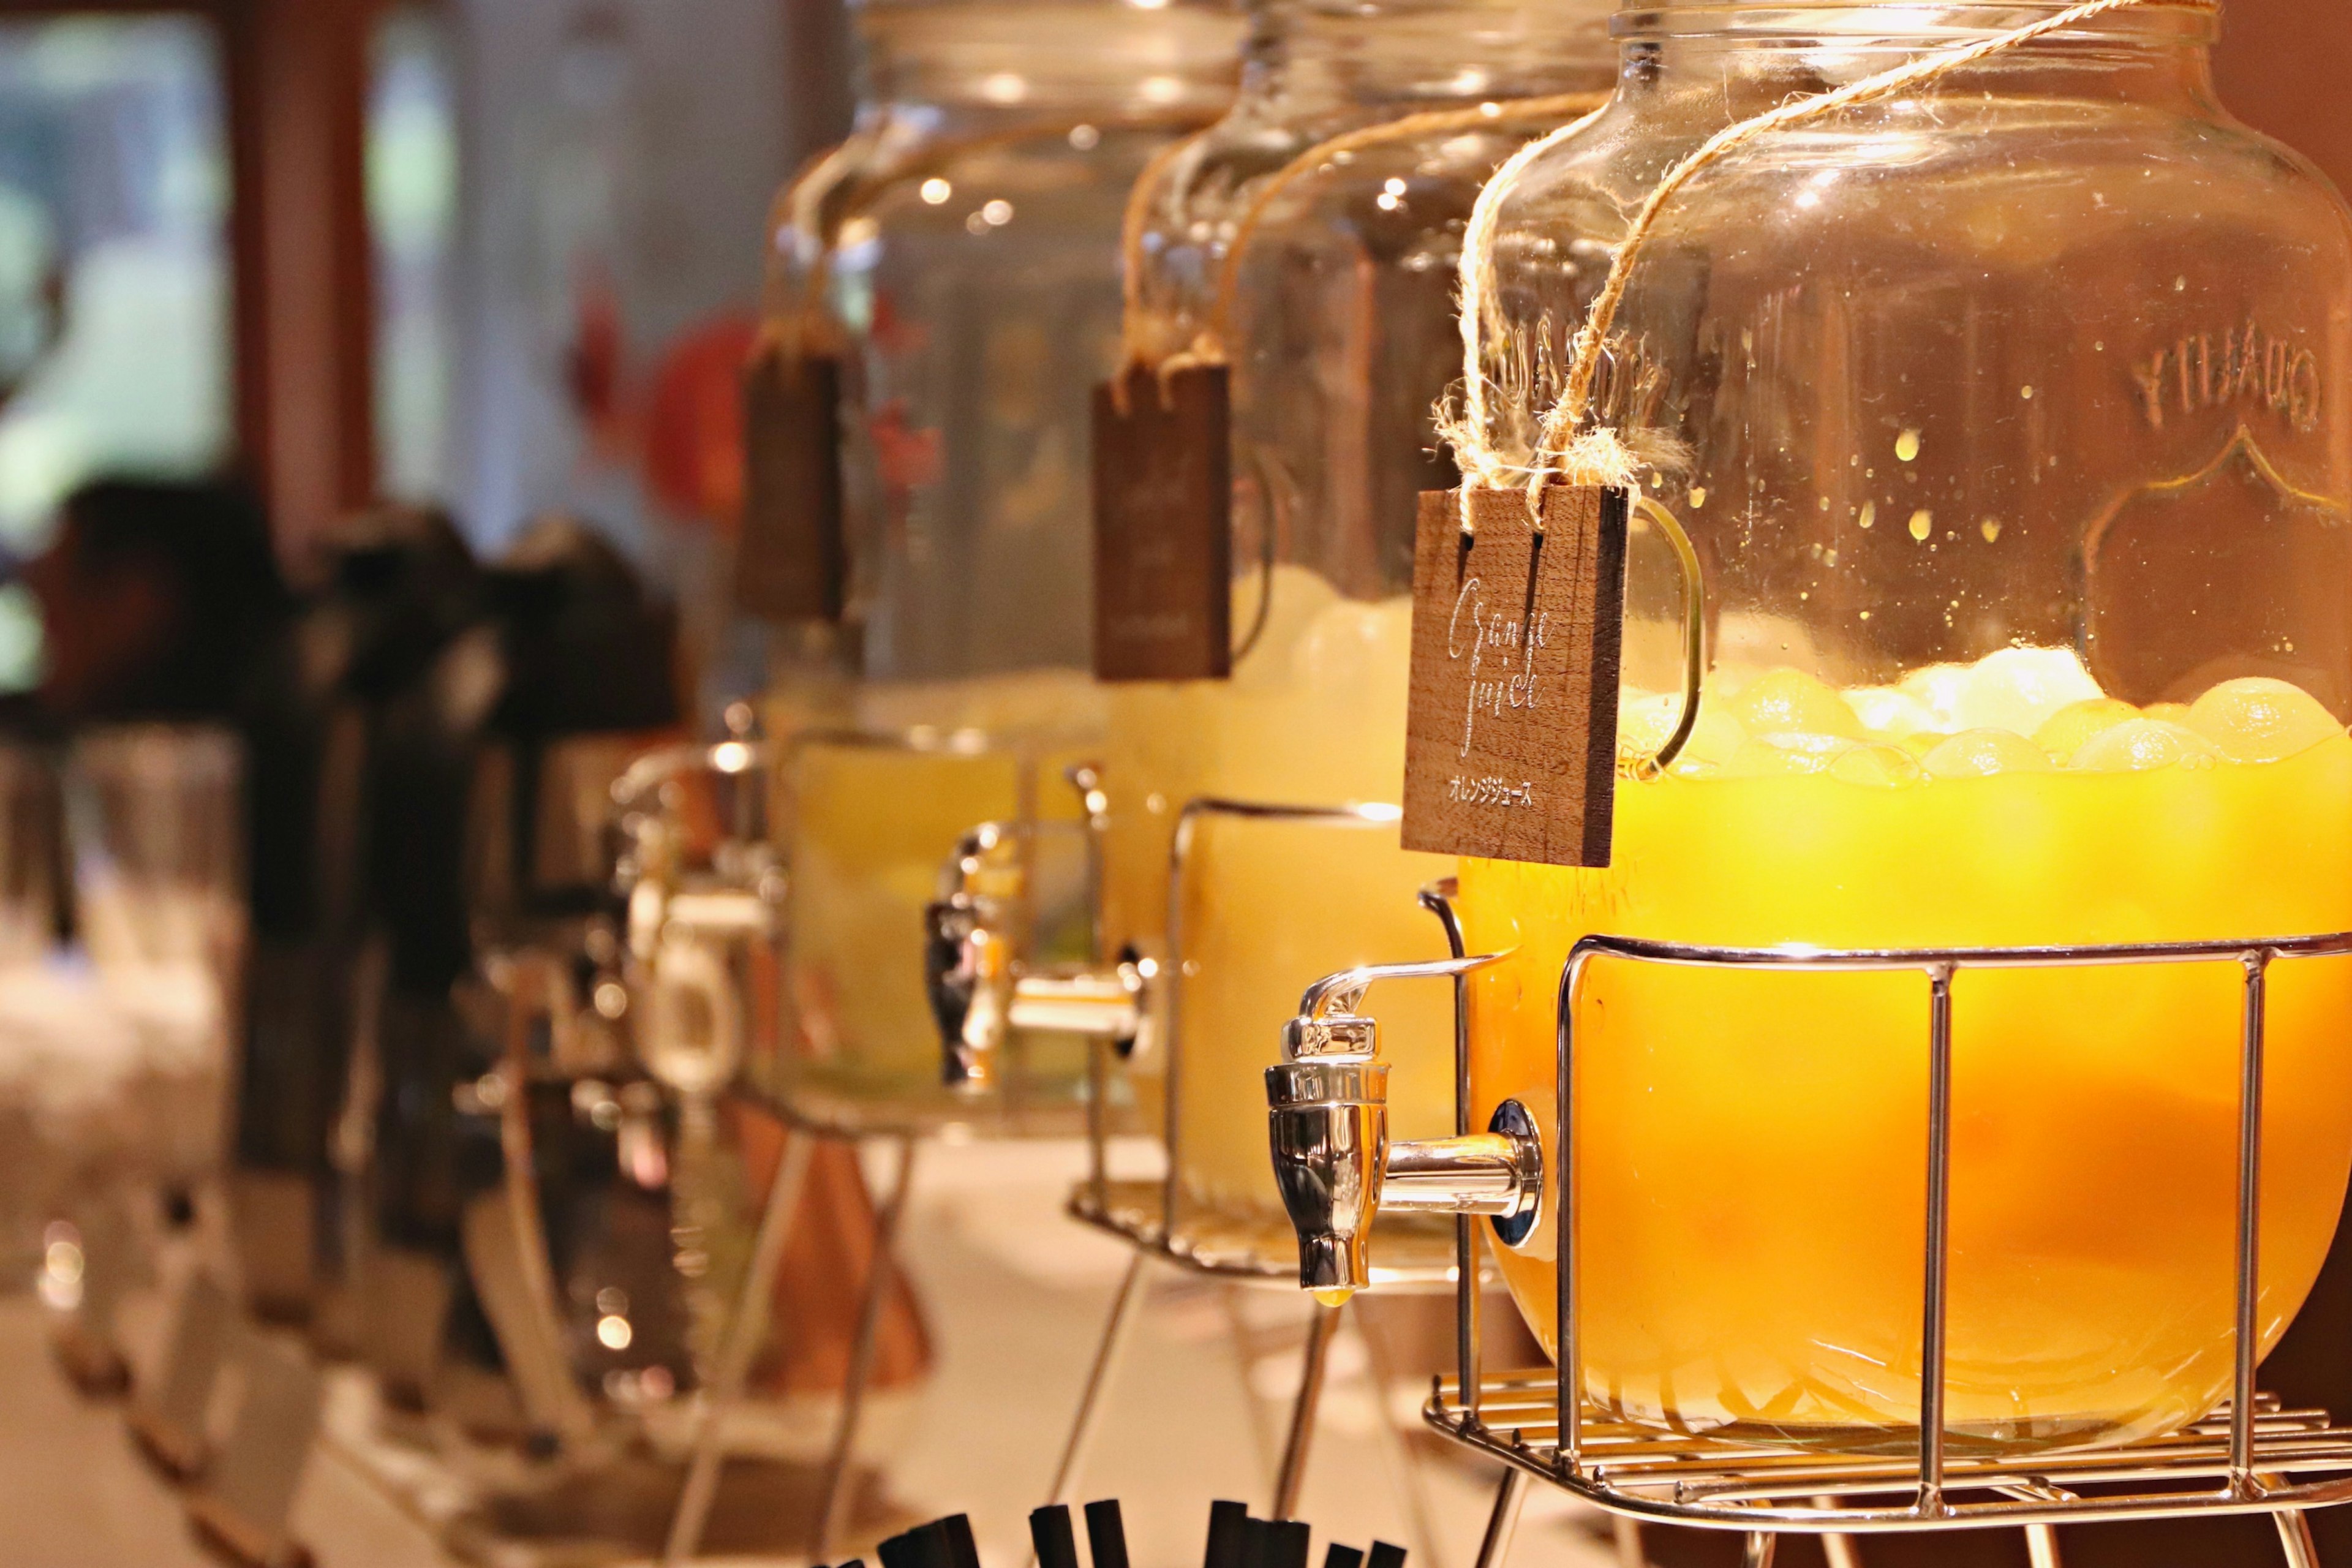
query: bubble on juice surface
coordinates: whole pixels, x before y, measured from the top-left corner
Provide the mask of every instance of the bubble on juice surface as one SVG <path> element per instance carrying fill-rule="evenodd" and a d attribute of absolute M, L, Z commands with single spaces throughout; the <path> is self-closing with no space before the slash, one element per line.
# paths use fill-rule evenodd
<path fill-rule="evenodd" d="M 2142 717 L 2116 725 L 2095 736 L 2075 752 L 2070 765 L 2075 770 L 2105 772 L 2147 771 L 2176 766 L 2213 766 L 2222 755 L 2211 741 L 2187 726 L 2163 720 Z"/>
<path fill-rule="evenodd" d="M 1697 763 L 1717 766 L 1727 763 L 1748 739 L 1745 730 L 1721 700 L 1702 700 L 1698 719 L 1683 753 L 1684 758 Z"/>
<path fill-rule="evenodd" d="M 2051 772 L 2054 766 L 2048 752 L 2040 744 L 2005 730 L 1978 729 L 1948 737 L 1926 754 L 1921 764 L 1929 775 L 1938 778 L 1980 777 L 2002 773 Z"/>
<path fill-rule="evenodd" d="M 2055 714 L 2073 704 L 2102 696 L 2101 690 L 2073 648 L 2003 648 L 1973 666 L 1956 708 L 1957 729 L 2000 729 L 2023 737 L 2032 737 Z"/>
<path fill-rule="evenodd" d="M 1831 776 L 1843 783 L 1872 787 L 1893 787 L 1918 782 L 1922 777 L 1922 764 L 1900 746 L 1884 743 L 1865 743 L 1853 746 L 1835 755 L 1828 769 Z"/>
<path fill-rule="evenodd" d="M 1805 775 L 1828 772 L 1838 759 L 1862 743 L 1843 737 L 1796 733 L 1755 737 L 1746 742 L 1725 765 L 1722 776 L 1738 778 Z"/>
<path fill-rule="evenodd" d="M 1618 742 L 1621 752 L 1644 755 L 1654 754 L 1670 736 L 1679 719 L 1681 700 L 1678 694 L 1648 692 L 1627 687 L 1621 691 L 1618 722 Z"/>
<path fill-rule="evenodd" d="M 2071 759 L 2087 741 L 2117 724 L 2143 716 L 2140 710 L 2126 702 L 2102 696 L 2071 704 L 2052 717 L 2032 735 L 2035 742 L 2048 753 L 2062 760 Z"/>
<path fill-rule="evenodd" d="M 2241 763 L 2267 763 L 2293 756 L 2344 731 L 2324 705 L 2292 683 L 2269 678 L 2244 678 L 2221 683 L 2192 704 L 2185 723 L 2212 742 L 2227 760 Z"/>
<path fill-rule="evenodd" d="M 1931 665 L 1908 673 L 1896 689 L 1913 699 L 1936 716 L 1935 729 L 1948 731 L 1959 727 L 1958 707 L 1971 675 L 1972 666 L 1954 663 Z"/>
<path fill-rule="evenodd" d="M 1937 712 L 1919 698 L 1896 687 L 1852 688 L 1843 693 L 1844 699 L 1871 734 L 1897 741 L 1911 734 L 1939 730 L 1942 724 Z"/>
<path fill-rule="evenodd" d="M 1681 693 L 1649 693 L 1628 688 L 1621 695 L 1618 743 L 1621 757 L 1654 757 L 1670 740 L 1681 719 L 1685 700 Z M 1676 761 L 1676 770 L 1685 771 L 1685 763 L 1716 768 L 1728 762 L 1745 741 L 1746 735 L 1723 701 L 1702 700 L 1696 723 Z"/>
<path fill-rule="evenodd" d="M 1795 669 L 1783 668 L 1769 671 L 1748 683 L 1729 703 L 1729 710 L 1748 736 L 1812 735 L 1859 741 L 1866 737 L 1861 721 L 1841 695 L 1818 679 Z"/>

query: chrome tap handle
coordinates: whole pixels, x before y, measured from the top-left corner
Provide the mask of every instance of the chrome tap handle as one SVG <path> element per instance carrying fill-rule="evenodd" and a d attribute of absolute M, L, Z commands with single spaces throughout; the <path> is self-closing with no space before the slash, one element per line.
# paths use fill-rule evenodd
<path fill-rule="evenodd" d="M 1533 1231 L 1544 1185 L 1540 1141 L 1532 1119 L 1516 1100 L 1499 1106 L 1489 1132 L 1466 1137 L 1391 1142 L 1387 1121 L 1388 1067 L 1378 1060 L 1378 1023 L 1354 1011 L 1371 984 L 1390 979 L 1456 978 L 1496 961 L 1496 954 L 1411 963 L 1362 966 L 1328 977 L 1309 988 L 1283 1034 L 1285 1062 L 1266 1070 L 1270 1142 L 1276 1183 L 1300 1243 L 1301 1287 L 1333 1303 L 1370 1283 L 1370 1245 L 1372 1223 L 1383 1204 L 1400 1210 L 1488 1215 L 1505 1243 L 1517 1246 Z"/>
<path fill-rule="evenodd" d="M 943 870 L 939 896 L 925 910 L 925 984 L 944 1048 L 944 1071 L 947 1083 L 976 1091 L 995 1082 L 999 1051 L 1010 1028 L 1031 1028 L 1089 1035 L 1129 1047 L 1145 1026 L 1148 989 L 1157 972 L 1154 962 L 1128 951 L 1110 965 L 1031 965 L 1015 933 L 1029 890 L 1027 868 L 1021 858 L 1004 853 L 1026 829 L 986 823 L 968 833 Z"/>
<path fill-rule="evenodd" d="M 1007 833 L 1001 824 L 983 824 L 966 834 L 942 872 L 940 895 L 925 910 L 925 976 L 927 994 L 942 1039 L 944 1078 L 952 1086 L 979 1089 L 993 1081 L 998 1051 L 1009 1024 L 1012 961 L 1001 900 L 982 889 L 982 876 Z"/>

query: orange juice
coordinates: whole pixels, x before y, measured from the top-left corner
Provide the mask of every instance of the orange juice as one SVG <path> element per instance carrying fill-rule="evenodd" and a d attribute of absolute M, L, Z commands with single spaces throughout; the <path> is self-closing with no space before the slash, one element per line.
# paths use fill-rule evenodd
<path fill-rule="evenodd" d="M 1185 805 L 1202 797 L 1307 807 L 1371 805 L 1373 820 L 1349 826 L 1209 816 L 1198 818 L 1182 888 L 1177 1175 L 1187 1200 L 1231 1215 L 1282 1218 L 1268 1149 L 1262 1070 L 1307 983 L 1356 963 L 1443 956 L 1443 929 L 1416 904 L 1416 890 L 1449 871 L 1447 860 L 1401 850 L 1393 805 L 1402 778 L 1410 604 L 1402 597 L 1374 603 L 1346 598 L 1314 573 L 1287 563 L 1273 568 L 1265 629 L 1230 681 L 1121 685 L 1112 688 L 1105 781 L 1111 803 L 1103 900 L 1109 943 L 1167 957 L 1169 852 Z M 1444 985 L 1381 987 L 1369 1000 L 1387 1028 L 1393 1126 L 1401 1138 L 1450 1135 L 1454 1114 L 1451 994 Z M 1164 1125 L 1165 1041 L 1137 1052 L 1133 1079 L 1150 1130 Z M 1250 625 L 1258 590 L 1254 579 L 1236 593 L 1235 625 Z"/>
<path fill-rule="evenodd" d="M 1604 871 L 1465 861 L 1460 898 L 1472 952 L 1511 952 L 1472 984 L 1475 1100 L 1480 1123 L 1505 1097 L 1554 1120 L 1556 992 L 1571 943 L 1591 932 L 1717 945 L 1870 947 L 2109 943 L 2313 934 L 2352 929 L 2352 741 L 2316 701 L 2282 682 L 2228 681 L 2189 708 L 2143 713 L 2101 697 L 2071 653 L 2026 648 L 1922 673 L 1897 689 L 1840 693 L 1790 670 L 1759 676 L 1713 704 L 1688 759 L 1663 778 L 1619 786 L 1613 866 Z M 1920 1402 L 1929 984 L 1924 973 L 1830 974 L 1675 969 L 1603 959 L 1589 969 L 1575 1020 L 1581 1351 L 1587 1394 L 1601 1411 L 1641 1424 L 1779 1440 L 1909 1446 Z M 1955 983 L 1947 1410 L 1956 1444 L 2029 1448 L 2170 1431 L 2212 1409 L 2231 1385 L 2242 969 L 2222 963 L 1959 973 Z M 2259 1319 L 2265 1351 L 2299 1309 L 2330 1246 L 2352 1160 L 2352 963 L 2284 960 L 2270 969 Z M 1502 1258 L 1519 1306 L 1549 1348 L 1555 1327 L 1550 1211 L 1526 1249 Z M 1627 720 L 1638 744 L 1669 705 L 1633 701 Z"/>
<path fill-rule="evenodd" d="M 966 832 L 985 822 L 1057 822 L 1075 837 L 1079 800 L 1063 773 L 1097 753 L 1100 704 L 1093 684 L 1076 673 L 1043 671 L 950 682 L 864 687 L 845 738 L 803 735 L 788 741 L 782 829 L 791 868 L 786 987 L 792 1046 L 777 1086 L 813 1114 L 831 1114 L 835 1103 L 911 1111 L 967 1106 L 942 1084 L 943 1045 L 925 992 L 923 910 L 938 891 L 941 869 Z M 1073 1102 L 1086 1081 L 1086 1045 L 1078 1038 L 1024 1030 L 1017 1042 L 1028 1087 Z M 1042 930 L 1039 941 L 1049 945 L 1058 930 Z"/>

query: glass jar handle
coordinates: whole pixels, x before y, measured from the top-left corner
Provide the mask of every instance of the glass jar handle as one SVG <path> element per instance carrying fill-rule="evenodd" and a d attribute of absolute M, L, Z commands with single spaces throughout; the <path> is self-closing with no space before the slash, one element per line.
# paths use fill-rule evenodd
<path fill-rule="evenodd" d="M 1655 755 L 1637 760 L 1630 767 L 1633 778 L 1645 782 L 1660 776 L 1679 756 L 1694 731 L 1698 716 L 1704 671 L 1705 592 L 1700 559 L 1687 533 L 1671 511 L 1650 496 L 1636 489 L 1631 492 L 1633 508 L 1664 534 L 1676 554 L 1683 584 L 1684 662 L 1683 706 L 1675 729 Z"/>

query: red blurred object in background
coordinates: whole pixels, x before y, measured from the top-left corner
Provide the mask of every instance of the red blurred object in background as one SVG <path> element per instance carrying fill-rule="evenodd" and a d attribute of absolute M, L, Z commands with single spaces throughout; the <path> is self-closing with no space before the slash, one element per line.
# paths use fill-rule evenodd
<path fill-rule="evenodd" d="M 730 537 L 739 526 L 744 496 L 743 421 L 741 375 L 755 342 L 757 324 L 750 314 L 728 313 L 692 329 L 667 347 L 655 373 L 644 416 L 642 458 L 646 483 L 666 510 L 677 520 L 709 524 Z"/>

